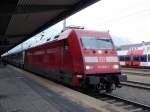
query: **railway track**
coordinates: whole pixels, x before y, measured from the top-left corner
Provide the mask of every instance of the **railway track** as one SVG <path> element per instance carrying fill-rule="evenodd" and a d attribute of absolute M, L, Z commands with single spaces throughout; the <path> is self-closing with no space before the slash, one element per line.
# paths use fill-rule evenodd
<path fill-rule="evenodd" d="M 131 70 L 121 70 L 121 71 L 123 74 L 134 75 L 146 76 L 150 77 L 150 71 L 148 72 L 143 71 Z"/>
<path fill-rule="evenodd" d="M 103 94 L 101 97 L 97 96 L 99 97 L 95 97 L 97 98 L 108 103 L 112 104 L 116 106 L 120 106 L 119 107 L 124 109 L 128 111 L 129 112 L 150 112 L 150 106 L 142 104 L 143 103 L 140 103 L 128 100 L 129 99 L 126 99 L 116 96 L 109 94 Z"/>
<path fill-rule="evenodd" d="M 111 104 L 123 109 L 127 110 L 129 112 L 150 112 L 150 105 L 146 105 L 138 102 L 132 101 L 132 100 L 117 96 L 107 93 L 103 93 L 105 94 L 93 94 L 89 96 L 91 96 L 103 101 L 104 101 Z M 141 83 L 141 82 L 140 82 L 129 81 L 125 82 L 120 83 L 125 86 L 129 86 L 142 89 L 150 90 L 150 84 Z"/>
<path fill-rule="evenodd" d="M 139 82 L 133 81 L 127 81 L 125 82 L 121 82 L 122 85 L 127 86 L 138 88 L 148 90 L 150 90 L 150 84 L 146 83 Z"/>
<path fill-rule="evenodd" d="M 133 70 L 146 71 L 150 71 L 150 68 L 137 68 L 133 67 L 133 68 L 122 67 L 123 70 Z"/>
<path fill-rule="evenodd" d="M 146 75 L 150 75 L 150 69 L 146 69 L 136 68 L 122 68 L 122 72 L 125 73 L 138 74 L 140 74 L 143 75 L 141 74 Z"/>

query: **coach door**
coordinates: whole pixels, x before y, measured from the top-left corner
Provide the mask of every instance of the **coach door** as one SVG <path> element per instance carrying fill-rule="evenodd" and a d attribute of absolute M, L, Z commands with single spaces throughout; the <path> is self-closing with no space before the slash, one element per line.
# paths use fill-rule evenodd
<path fill-rule="evenodd" d="M 148 54 L 148 60 L 147 64 L 149 65 L 146 66 L 150 67 L 150 54 Z"/>

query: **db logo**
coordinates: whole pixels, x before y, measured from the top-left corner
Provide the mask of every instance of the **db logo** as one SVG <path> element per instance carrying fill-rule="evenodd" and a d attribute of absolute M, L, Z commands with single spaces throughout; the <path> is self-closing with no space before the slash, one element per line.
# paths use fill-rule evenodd
<path fill-rule="evenodd" d="M 108 69 L 110 67 L 108 66 L 97 66 L 98 69 Z"/>
<path fill-rule="evenodd" d="M 99 62 L 106 62 L 106 57 L 100 57 L 98 58 Z"/>

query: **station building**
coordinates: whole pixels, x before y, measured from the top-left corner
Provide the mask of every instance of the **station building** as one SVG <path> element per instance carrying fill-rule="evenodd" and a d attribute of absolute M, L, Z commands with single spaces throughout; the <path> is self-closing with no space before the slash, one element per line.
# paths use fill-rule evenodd
<path fill-rule="evenodd" d="M 117 51 L 130 50 L 142 50 L 140 49 L 146 50 L 150 50 L 150 41 L 148 42 L 141 41 L 143 42 L 135 44 L 130 44 L 122 45 L 117 47 Z"/>

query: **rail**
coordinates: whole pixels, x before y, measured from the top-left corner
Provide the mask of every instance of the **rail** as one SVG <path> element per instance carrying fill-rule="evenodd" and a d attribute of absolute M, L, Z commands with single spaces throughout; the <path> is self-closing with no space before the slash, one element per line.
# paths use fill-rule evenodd
<path fill-rule="evenodd" d="M 138 112 L 136 111 L 140 112 L 138 111 L 143 112 L 150 112 L 150 106 L 148 105 L 147 105 L 140 103 L 132 101 L 131 101 L 127 99 L 112 95 L 113 94 L 103 94 L 102 96 L 104 97 L 98 99 L 108 102 L 106 103 L 110 103 L 121 107 L 124 109 L 129 110 L 127 111 Z"/>
<path fill-rule="evenodd" d="M 125 86 L 129 86 L 142 89 L 149 90 L 150 90 L 150 84 L 146 83 L 139 82 L 133 81 L 128 81 L 124 82 L 121 82 L 121 84 Z"/>

